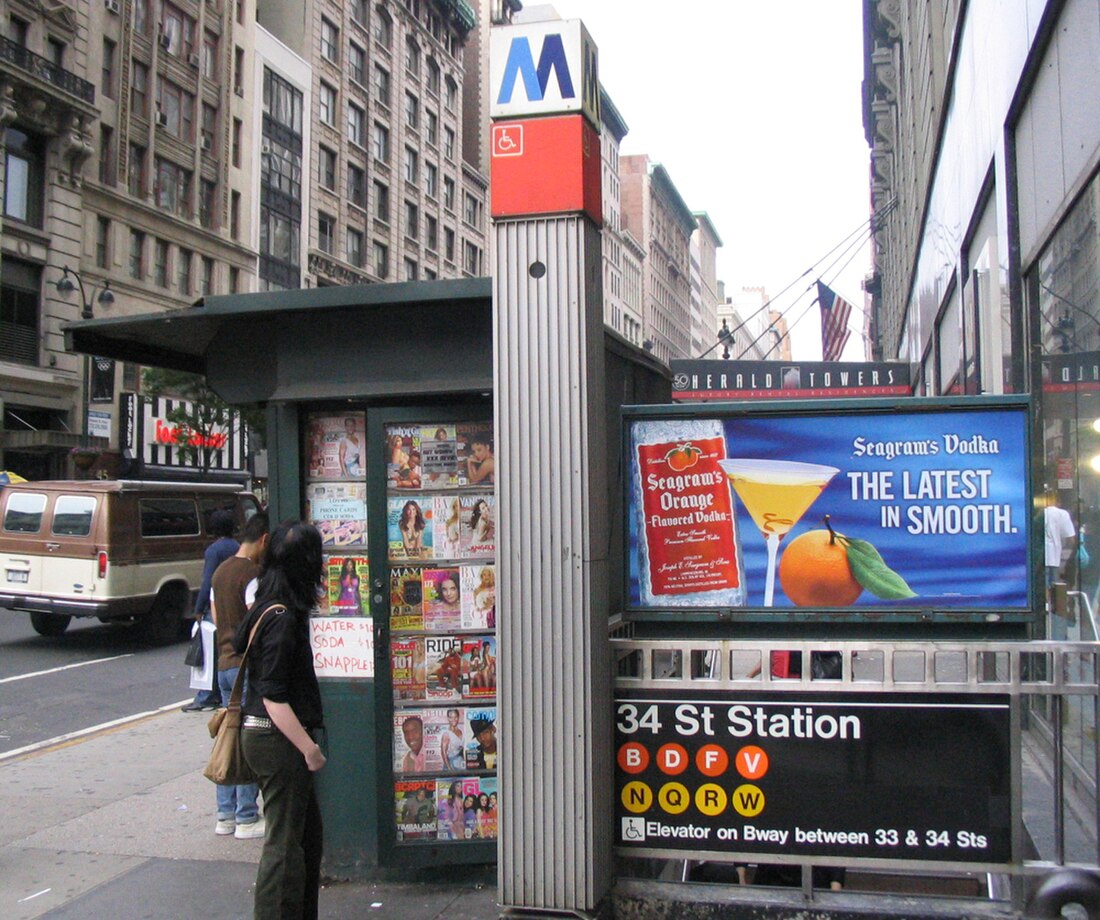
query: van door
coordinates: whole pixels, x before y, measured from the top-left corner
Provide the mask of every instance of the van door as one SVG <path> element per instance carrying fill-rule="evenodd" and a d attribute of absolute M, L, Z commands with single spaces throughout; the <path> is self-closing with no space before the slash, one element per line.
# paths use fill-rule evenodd
<path fill-rule="evenodd" d="M 97 514 L 108 496 L 101 494 L 77 494 L 59 494 L 54 497 L 49 516 L 49 523 L 45 530 L 47 556 L 50 560 L 50 585 L 46 586 L 52 593 L 97 601 L 103 593 L 103 587 L 98 576 L 98 547 L 94 531 Z"/>
<path fill-rule="evenodd" d="M 0 557 L 0 583 L 4 589 L 24 593 L 37 593 L 41 591 L 43 566 L 42 559 L 45 549 L 42 538 L 48 497 L 45 493 L 31 492 L 8 492 L 2 527 L 4 550 Z"/>

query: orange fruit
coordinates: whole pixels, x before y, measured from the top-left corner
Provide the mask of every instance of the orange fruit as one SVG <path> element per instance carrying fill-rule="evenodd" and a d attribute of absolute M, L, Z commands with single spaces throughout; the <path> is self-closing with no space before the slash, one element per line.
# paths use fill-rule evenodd
<path fill-rule="evenodd" d="M 844 543 L 827 530 L 815 530 L 801 534 L 784 548 L 778 569 L 779 579 L 783 592 L 797 606 L 838 607 L 852 605 L 864 590 L 853 575 Z"/>

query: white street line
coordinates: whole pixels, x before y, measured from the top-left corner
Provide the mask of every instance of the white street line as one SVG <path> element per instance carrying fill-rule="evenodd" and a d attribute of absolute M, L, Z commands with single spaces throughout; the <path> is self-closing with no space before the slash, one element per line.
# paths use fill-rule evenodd
<path fill-rule="evenodd" d="M 53 888 L 48 888 L 28 896 L 17 901 L 17 903 L 23 903 L 31 900 L 47 893 L 51 891 Z"/>
<path fill-rule="evenodd" d="M 129 657 L 133 657 L 133 652 L 121 655 L 113 656 L 107 658 L 85 661 L 40 671 L 20 675 L 16 675 L 0 679 L 0 684 L 47 675 L 75 668 L 82 667 L 93 664 L 102 663 Z"/>
<path fill-rule="evenodd" d="M 0 765 L 8 760 L 46 748 L 82 738 L 116 727 L 174 710 L 191 701 L 192 697 L 184 699 L 156 709 L 128 716 L 31 744 L 8 752 L 0 753 Z"/>

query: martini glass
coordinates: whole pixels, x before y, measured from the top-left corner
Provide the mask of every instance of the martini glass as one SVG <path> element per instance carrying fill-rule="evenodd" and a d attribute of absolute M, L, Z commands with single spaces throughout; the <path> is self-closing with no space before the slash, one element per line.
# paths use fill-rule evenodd
<path fill-rule="evenodd" d="M 768 558 L 764 606 L 773 606 L 775 572 L 779 542 L 798 522 L 839 470 L 834 467 L 808 463 L 760 459 L 729 459 L 718 461 L 751 517 L 765 538 Z"/>

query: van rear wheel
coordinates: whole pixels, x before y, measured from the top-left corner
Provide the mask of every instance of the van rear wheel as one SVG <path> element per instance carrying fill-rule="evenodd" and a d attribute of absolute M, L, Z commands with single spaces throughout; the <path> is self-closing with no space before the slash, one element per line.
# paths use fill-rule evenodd
<path fill-rule="evenodd" d="M 32 626 L 37 633 L 43 636 L 54 637 L 62 635 L 67 629 L 71 621 L 71 616 L 42 612 L 30 612 L 30 618 Z"/>
<path fill-rule="evenodd" d="M 156 645 L 166 644 L 179 640 L 184 633 L 184 618 L 188 611 L 189 593 L 184 585 L 167 585 L 159 591 L 149 612 L 141 623 L 142 631 L 147 641 Z"/>

